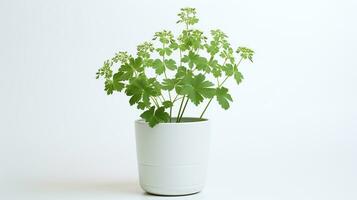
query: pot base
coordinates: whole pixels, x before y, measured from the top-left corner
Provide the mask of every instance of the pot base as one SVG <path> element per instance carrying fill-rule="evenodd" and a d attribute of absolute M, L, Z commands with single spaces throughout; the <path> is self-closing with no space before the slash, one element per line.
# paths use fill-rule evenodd
<path fill-rule="evenodd" d="M 193 195 L 198 193 L 202 191 L 203 186 L 196 186 L 188 188 L 189 187 L 183 187 L 181 188 L 177 187 L 173 188 L 163 187 L 159 187 L 144 185 L 140 185 L 143 190 L 149 194 L 159 196 L 182 196 Z"/>

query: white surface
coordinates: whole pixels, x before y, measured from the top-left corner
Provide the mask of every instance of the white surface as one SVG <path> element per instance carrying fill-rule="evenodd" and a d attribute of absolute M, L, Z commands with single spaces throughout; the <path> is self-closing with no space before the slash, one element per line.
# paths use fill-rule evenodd
<path fill-rule="evenodd" d="M 199 192 L 204 188 L 206 181 L 207 163 L 208 165 L 210 138 L 210 121 L 184 122 L 186 118 L 182 118 L 183 123 L 163 123 L 151 128 L 142 120 L 136 120 L 135 125 L 136 144 L 140 183 L 141 187 L 146 191 L 153 194 L 166 195 L 185 195 Z"/>
<path fill-rule="evenodd" d="M 202 194 L 181 199 L 304 199 L 323 200 L 336 199 L 357 200 L 357 127 L 357 98 L 356 89 L 357 81 L 356 0 L 312 0 L 290 1 L 277 0 L 225 1 L 88 1 L 36 1 L 0 0 L 0 118 L 0 199 L 50 200 L 55 199 L 167 199 L 143 195 L 137 183 L 137 172 L 134 135 L 134 120 L 138 118 L 139 112 L 128 104 L 128 99 L 123 95 L 105 96 L 101 82 L 94 79 L 94 74 L 103 61 L 119 49 L 133 52 L 138 43 L 152 38 L 153 33 L 164 28 L 179 31 L 175 24 L 177 11 L 181 7 L 189 5 L 197 8 L 200 19 L 199 27 L 205 30 L 220 28 L 230 36 L 232 44 L 252 47 L 256 52 L 254 65 L 243 64 L 242 69 L 246 80 L 237 88 L 233 81 L 228 82 L 235 101 L 230 110 L 224 111 L 214 102 L 206 114 L 212 121 L 212 149 L 207 186 Z M 191 104 L 187 111 L 193 116 L 198 116 Z"/>

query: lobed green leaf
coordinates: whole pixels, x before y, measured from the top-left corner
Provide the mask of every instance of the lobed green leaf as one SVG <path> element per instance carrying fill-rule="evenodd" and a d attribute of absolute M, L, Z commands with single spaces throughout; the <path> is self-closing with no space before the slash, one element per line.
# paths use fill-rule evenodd
<path fill-rule="evenodd" d="M 168 122 L 170 118 L 169 114 L 166 112 L 165 111 L 165 107 L 160 107 L 155 110 L 155 106 L 152 106 L 152 107 L 141 114 L 140 117 L 146 121 L 150 125 L 148 126 L 153 127 L 156 125 L 161 122 Z"/>
<path fill-rule="evenodd" d="M 230 107 L 229 102 L 230 101 L 232 102 L 233 100 L 230 94 L 228 94 L 228 89 L 224 87 L 220 87 L 222 88 L 217 88 L 216 91 L 216 98 L 218 102 L 221 106 L 222 108 L 226 110 Z"/>

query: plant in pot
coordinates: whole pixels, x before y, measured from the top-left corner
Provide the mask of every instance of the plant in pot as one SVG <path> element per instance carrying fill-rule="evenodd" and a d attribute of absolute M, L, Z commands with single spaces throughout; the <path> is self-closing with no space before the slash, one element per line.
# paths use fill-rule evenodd
<path fill-rule="evenodd" d="M 245 60 L 252 60 L 254 51 L 245 47 L 238 47 L 235 51 L 231 46 L 225 33 L 218 29 L 210 31 L 210 37 L 206 37 L 201 30 L 192 28 L 198 21 L 195 8 L 182 8 L 178 15 L 179 19 L 177 23 L 183 25 L 183 30 L 176 38 L 171 31 L 165 30 L 155 33 L 152 41 L 143 43 L 137 46 L 137 55 L 130 55 L 126 52 L 119 52 L 112 58 L 105 61 L 102 67 L 98 70 L 96 78 L 104 78 L 105 92 L 109 95 L 115 92 L 123 92 L 130 97 L 129 104 L 142 110 L 141 119 L 135 121 L 136 142 L 140 183 L 141 187 L 149 193 L 161 195 L 183 195 L 196 193 L 202 190 L 204 185 L 208 156 L 210 132 L 209 119 L 202 118 L 214 98 L 223 109 L 228 109 L 233 99 L 224 85 L 229 78 L 234 79 L 238 85 L 242 82 L 243 77 L 239 70 L 239 65 Z M 195 106 L 203 104 L 201 116 L 193 117 L 185 117 L 185 112 L 191 103 Z"/>

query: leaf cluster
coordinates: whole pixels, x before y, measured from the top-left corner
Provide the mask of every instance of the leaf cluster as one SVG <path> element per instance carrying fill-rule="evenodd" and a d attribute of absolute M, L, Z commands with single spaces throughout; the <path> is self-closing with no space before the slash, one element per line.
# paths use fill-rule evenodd
<path fill-rule="evenodd" d="M 155 33 L 152 40 L 144 42 L 138 45 L 136 55 L 130 55 L 126 52 L 118 52 L 110 59 L 106 60 L 96 73 L 96 78 L 102 78 L 104 81 L 104 89 L 108 95 L 118 92 L 124 92 L 129 98 L 129 104 L 143 111 L 140 116 L 152 127 L 159 123 L 172 122 L 181 122 L 184 113 L 189 102 L 197 106 L 206 101 L 206 105 L 200 117 L 201 118 L 214 98 L 223 109 L 228 109 L 233 99 L 229 92 L 228 88 L 222 86 L 231 76 L 238 85 L 243 81 L 243 75 L 239 70 L 239 66 L 243 60 L 248 60 L 253 61 L 254 51 L 246 47 L 238 47 L 235 52 L 228 41 L 228 36 L 219 29 L 212 30 L 208 37 L 200 30 L 192 28 L 199 20 L 196 15 L 197 13 L 195 8 L 182 8 L 178 14 L 179 19 L 177 22 L 186 26 L 179 35 L 175 36 L 171 31 L 165 30 Z M 177 105 L 177 116 L 175 119 L 173 112 Z"/>

